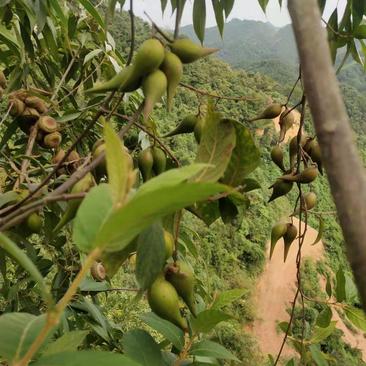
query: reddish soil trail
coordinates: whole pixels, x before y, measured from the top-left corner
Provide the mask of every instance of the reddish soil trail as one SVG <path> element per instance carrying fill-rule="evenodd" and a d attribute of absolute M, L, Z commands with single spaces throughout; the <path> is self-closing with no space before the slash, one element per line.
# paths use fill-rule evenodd
<path fill-rule="evenodd" d="M 277 326 L 278 322 L 290 320 L 286 309 L 290 307 L 294 296 L 296 283 L 296 258 L 298 245 L 295 242 L 291 247 L 286 262 L 283 264 L 283 243 L 281 239 L 277 244 L 272 259 L 266 263 L 265 269 L 258 281 L 254 300 L 256 309 L 258 316 L 251 327 L 251 331 L 257 340 L 261 351 L 265 354 L 270 354 L 274 355 L 278 353 L 283 337 L 283 333 L 277 331 Z M 334 315 L 333 320 L 337 320 L 337 328 L 344 332 L 344 340 L 353 347 L 359 348 L 363 354 L 363 359 L 366 360 L 366 340 L 361 332 L 354 334 L 347 328 L 335 310 L 332 311 Z M 309 226 L 303 246 L 302 253 L 303 258 L 311 258 L 316 261 L 322 258 L 324 251 L 322 242 L 312 246 L 317 236 L 317 231 Z M 296 353 L 286 344 L 282 355 L 286 358 Z M 299 222 L 297 219 L 294 224 L 298 226 Z M 325 286 L 324 280 L 321 285 Z"/>

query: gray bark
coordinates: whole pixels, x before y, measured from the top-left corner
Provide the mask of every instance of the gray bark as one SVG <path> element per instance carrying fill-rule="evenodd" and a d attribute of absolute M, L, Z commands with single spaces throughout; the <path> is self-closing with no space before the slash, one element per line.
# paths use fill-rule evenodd
<path fill-rule="evenodd" d="M 366 178 L 364 169 L 356 147 L 350 122 L 346 110 L 332 63 L 325 29 L 321 25 L 321 15 L 318 7 L 317 0 L 289 0 L 288 8 L 291 16 L 299 54 L 305 91 L 313 119 L 318 139 L 322 152 L 322 159 L 328 178 L 346 244 L 348 258 L 352 268 L 363 306 L 366 311 Z"/>

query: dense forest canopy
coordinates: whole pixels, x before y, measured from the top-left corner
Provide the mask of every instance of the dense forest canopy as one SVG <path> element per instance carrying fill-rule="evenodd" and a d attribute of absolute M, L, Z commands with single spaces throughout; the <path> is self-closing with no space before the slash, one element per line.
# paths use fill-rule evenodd
<path fill-rule="evenodd" d="M 0 315 L 0 363 L 8 366 L 43 365 L 173 365 L 365 365 L 363 344 L 356 347 L 343 337 L 345 329 L 356 336 L 366 333 L 366 319 L 351 268 L 346 257 L 344 240 L 327 177 L 327 163 L 314 128 L 291 26 L 278 29 L 268 23 L 234 20 L 224 23 L 233 8 L 234 0 L 193 1 L 192 26 L 179 28 L 185 0 L 170 1 L 177 26 L 170 31 L 134 16 L 133 1 L 91 1 L 17 0 L 0 2 Z M 323 19 L 338 80 L 354 132 L 354 139 L 364 163 L 366 156 L 364 52 L 366 35 L 366 6 L 362 0 L 348 1 L 344 15 L 335 9 L 329 19 Z M 278 345 L 274 354 L 264 354 L 251 328 L 268 314 L 260 314 L 256 304 L 257 284 L 270 258 L 280 253 L 284 261 L 292 260 L 296 268 L 293 297 L 282 302 L 289 316 L 278 320 Z M 302 247 L 309 244 L 326 248 L 319 258 L 302 258 Z M 206 6 L 214 6 L 217 27 L 205 30 Z M 319 231 L 312 243 L 304 243 L 311 227 Z M 155 1 L 164 11 L 168 1 Z M 258 1 L 264 12 L 269 1 Z M 277 293 L 268 293 L 269 304 Z M 318 1 L 321 12 L 326 1 Z"/>

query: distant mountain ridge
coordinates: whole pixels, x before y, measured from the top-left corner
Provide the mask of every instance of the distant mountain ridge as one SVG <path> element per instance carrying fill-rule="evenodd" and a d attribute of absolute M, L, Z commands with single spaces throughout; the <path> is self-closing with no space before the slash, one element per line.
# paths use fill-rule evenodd
<path fill-rule="evenodd" d="M 216 27 L 207 28 L 204 42 L 206 46 L 220 48 L 219 56 L 224 59 L 232 65 L 238 67 L 246 67 L 263 60 L 270 60 L 279 61 L 288 65 L 295 66 L 298 59 L 295 41 L 290 25 L 280 28 L 276 27 L 270 23 L 266 23 L 259 21 L 234 19 L 225 24 L 224 36 L 222 40 Z M 182 33 L 198 41 L 191 26 L 182 27 Z"/>
<path fill-rule="evenodd" d="M 206 29 L 204 45 L 210 47 L 214 47 L 221 48 L 217 55 L 230 64 L 235 67 L 242 68 L 249 72 L 258 72 L 268 76 L 281 84 L 289 82 L 297 77 L 298 69 L 298 55 L 295 41 L 291 25 L 288 25 L 281 28 L 275 26 L 268 22 L 234 19 L 225 24 L 224 35 L 222 40 L 217 27 L 211 27 Z M 341 82 L 353 87 L 361 92 L 366 92 L 366 77 L 361 66 L 349 60 L 341 71 L 338 77 Z M 199 42 L 194 32 L 192 25 L 181 28 L 181 33 Z"/>

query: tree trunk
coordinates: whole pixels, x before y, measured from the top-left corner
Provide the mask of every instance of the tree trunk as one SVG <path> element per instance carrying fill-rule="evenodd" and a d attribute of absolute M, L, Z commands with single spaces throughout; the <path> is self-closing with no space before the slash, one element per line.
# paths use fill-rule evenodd
<path fill-rule="evenodd" d="M 318 139 L 322 152 L 322 159 L 326 171 L 346 244 L 347 253 L 359 291 L 364 310 L 366 310 L 366 179 L 365 172 L 354 141 L 353 133 L 333 67 L 325 29 L 321 25 L 321 16 L 318 6 L 317 0 L 289 0 L 288 8 L 291 16 L 299 54 L 305 91 L 311 111 Z"/>

